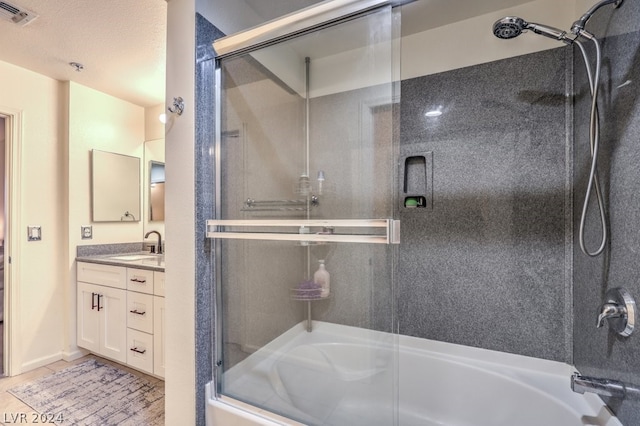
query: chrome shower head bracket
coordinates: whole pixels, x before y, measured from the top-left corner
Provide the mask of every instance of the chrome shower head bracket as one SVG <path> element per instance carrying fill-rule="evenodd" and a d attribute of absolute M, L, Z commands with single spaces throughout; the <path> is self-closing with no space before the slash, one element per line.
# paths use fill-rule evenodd
<path fill-rule="evenodd" d="M 602 7 L 609 4 L 613 4 L 616 9 L 620 7 L 624 0 L 602 0 L 593 6 L 586 12 L 576 21 L 573 24 L 571 28 L 571 32 L 577 35 L 581 35 L 581 31 L 584 31 L 585 26 L 588 21 L 597 10 Z"/>

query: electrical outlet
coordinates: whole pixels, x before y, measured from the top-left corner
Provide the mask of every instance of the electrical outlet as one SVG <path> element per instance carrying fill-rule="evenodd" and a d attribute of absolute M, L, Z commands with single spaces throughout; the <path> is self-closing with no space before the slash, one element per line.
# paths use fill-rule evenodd
<path fill-rule="evenodd" d="M 92 239 L 92 226 L 81 226 L 81 235 L 82 239 Z"/>
<path fill-rule="evenodd" d="M 28 241 L 39 241 L 42 239 L 41 226 L 28 226 Z"/>

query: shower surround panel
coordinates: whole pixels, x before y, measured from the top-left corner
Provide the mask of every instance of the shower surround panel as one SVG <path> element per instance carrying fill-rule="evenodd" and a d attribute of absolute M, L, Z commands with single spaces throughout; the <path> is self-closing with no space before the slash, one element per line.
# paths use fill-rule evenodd
<path fill-rule="evenodd" d="M 640 199 L 637 194 L 640 180 L 640 105 L 638 101 L 640 74 L 640 2 L 627 0 L 617 9 L 610 7 L 601 9 L 590 21 L 587 29 L 601 39 L 603 62 L 599 106 L 601 133 L 599 172 L 607 203 L 610 223 L 610 245 L 603 255 L 594 259 L 584 256 L 578 248 L 577 235 L 574 244 L 574 304 L 573 308 L 574 352 L 574 363 L 583 374 L 617 380 L 640 386 L 640 342 L 637 329 L 628 339 L 609 332 L 608 327 L 595 328 L 595 318 L 609 288 L 625 287 L 638 302 L 640 295 L 638 255 L 640 245 Z M 578 50 L 574 57 L 575 78 L 575 123 L 574 174 L 575 186 L 574 205 L 581 207 L 587 182 L 589 107 L 587 78 Z M 624 399 L 604 398 L 625 425 L 640 425 L 640 402 L 631 398 Z M 593 202 L 589 208 L 586 239 L 588 247 L 597 246 L 600 236 L 598 228 L 597 206 Z M 574 230 L 578 227 L 579 215 L 575 216 Z"/>
<path fill-rule="evenodd" d="M 570 174 L 570 137 L 567 117 L 570 100 L 566 95 L 570 90 L 567 77 L 570 53 L 566 47 L 403 81 L 401 105 L 401 154 L 433 153 L 433 209 L 401 209 L 402 231 L 398 270 L 398 315 L 401 334 L 566 362 L 571 361 L 571 257 L 566 248 L 571 234 L 570 191 L 567 184 Z M 438 117 L 426 117 L 424 113 L 439 106 L 444 114 Z"/>

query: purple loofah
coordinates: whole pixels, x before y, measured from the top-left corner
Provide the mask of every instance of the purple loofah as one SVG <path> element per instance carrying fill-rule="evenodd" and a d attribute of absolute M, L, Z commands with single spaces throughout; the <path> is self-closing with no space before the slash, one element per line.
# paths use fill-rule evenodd
<path fill-rule="evenodd" d="M 320 297 L 321 289 L 320 285 L 316 283 L 311 280 L 307 280 L 300 283 L 296 289 L 294 290 L 294 294 L 295 298 L 300 299 L 312 299 Z"/>

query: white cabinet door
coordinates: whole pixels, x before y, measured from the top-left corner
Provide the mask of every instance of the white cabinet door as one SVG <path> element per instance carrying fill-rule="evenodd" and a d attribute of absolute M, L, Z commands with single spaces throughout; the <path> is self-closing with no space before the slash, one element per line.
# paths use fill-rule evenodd
<path fill-rule="evenodd" d="M 116 361 L 126 362 L 127 358 L 126 343 L 126 291 L 124 290 L 107 287 L 103 287 L 101 293 L 100 301 L 101 325 L 101 335 L 102 339 L 101 350 L 101 354 Z"/>
<path fill-rule="evenodd" d="M 94 352 L 99 352 L 100 348 L 100 316 L 97 310 L 97 296 L 100 290 L 100 286 L 79 282 L 77 289 L 77 345 Z"/>
<path fill-rule="evenodd" d="M 120 362 L 126 362 L 126 290 L 86 283 L 78 281 L 77 290 L 77 345 L 98 354 Z"/>
<path fill-rule="evenodd" d="M 165 377 L 165 302 L 164 297 L 154 296 L 154 346 L 153 373 L 160 377 Z"/>

